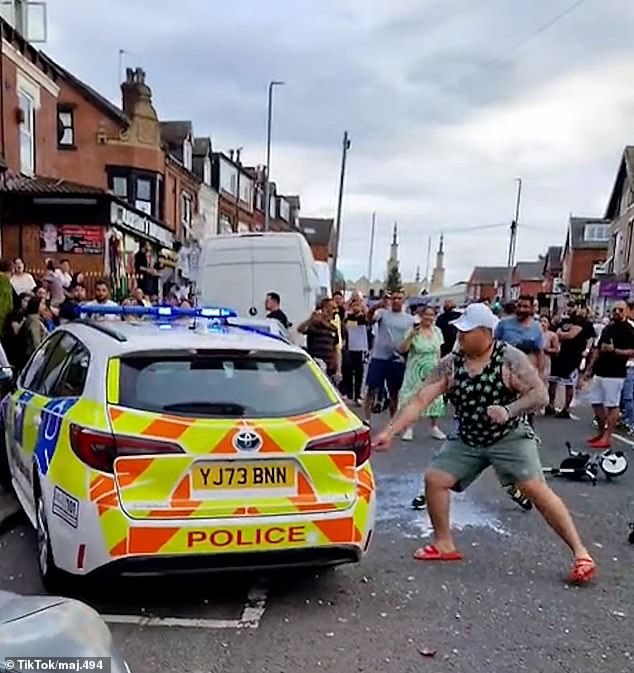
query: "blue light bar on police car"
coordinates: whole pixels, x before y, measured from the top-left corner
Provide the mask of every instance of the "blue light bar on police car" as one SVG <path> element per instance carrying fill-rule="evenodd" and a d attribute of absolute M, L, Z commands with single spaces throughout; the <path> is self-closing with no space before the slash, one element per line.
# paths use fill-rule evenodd
<path fill-rule="evenodd" d="M 77 309 L 78 314 L 103 316 L 107 315 L 116 316 L 133 316 L 153 318 L 159 320 L 173 318 L 184 318 L 225 319 L 237 317 L 237 313 L 232 309 L 225 307 L 212 307 L 184 308 L 169 306 L 149 306 L 151 307 L 128 305 L 123 306 L 103 305 L 95 303 L 79 305 Z"/>

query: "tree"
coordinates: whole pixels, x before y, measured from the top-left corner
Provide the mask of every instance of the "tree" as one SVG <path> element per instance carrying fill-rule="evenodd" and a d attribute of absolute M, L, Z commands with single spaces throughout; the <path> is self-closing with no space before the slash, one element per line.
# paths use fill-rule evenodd
<path fill-rule="evenodd" d="M 389 270 L 386 282 L 386 290 L 389 292 L 395 292 L 402 289 L 402 281 L 398 265 L 392 265 Z"/>

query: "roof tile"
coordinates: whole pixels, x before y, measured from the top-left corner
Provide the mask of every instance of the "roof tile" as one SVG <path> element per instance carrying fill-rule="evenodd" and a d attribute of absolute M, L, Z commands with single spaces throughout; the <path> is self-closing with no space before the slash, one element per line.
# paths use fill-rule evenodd
<path fill-rule="evenodd" d="M 98 187 L 90 186 L 67 181 L 62 178 L 38 177 L 39 176 L 30 177 L 8 171 L 5 176 L 4 181 L 0 181 L 0 191 L 6 193 L 22 194 L 26 195 L 49 194 L 94 195 L 100 195 L 107 194 L 105 190 Z"/>

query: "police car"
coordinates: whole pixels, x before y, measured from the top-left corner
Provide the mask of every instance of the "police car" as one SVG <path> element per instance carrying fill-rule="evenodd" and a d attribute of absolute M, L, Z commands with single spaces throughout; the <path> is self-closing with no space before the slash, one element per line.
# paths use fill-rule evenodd
<path fill-rule="evenodd" d="M 86 575 L 100 568 L 127 574 L 229 568 L 348 563 L 359 561 L 368 550 L 374 525 L 375 485 L 370 462 L 370 432 L 348 408 L 314 361 L 302 350 L 275 335 L 237 320 L 231 310 L 82 306 L 83 317 L 54 331 L 35 353 L 17 381 L 17 388 L 2 401 L 3 436 L 12 487 L 37 533 L 37 553 L 41 575 L 48 589 L 71 575 Z"/>

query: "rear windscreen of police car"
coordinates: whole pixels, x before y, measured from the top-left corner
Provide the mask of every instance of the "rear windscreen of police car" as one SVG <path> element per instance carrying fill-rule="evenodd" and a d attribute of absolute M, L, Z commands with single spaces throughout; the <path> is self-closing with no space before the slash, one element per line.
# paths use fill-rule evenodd
<path fill-rule="evenodd" d="M 324 386 L 316 376 L 304 357 L 255 356 L 243 353 L 229 355 L 143 356 L 126 357 L 121 360 L 119 405 L 139 410 L 202 417 L 256 417 L 267 418 L 292 416 L 326 408 L 334 403 Z"/>

